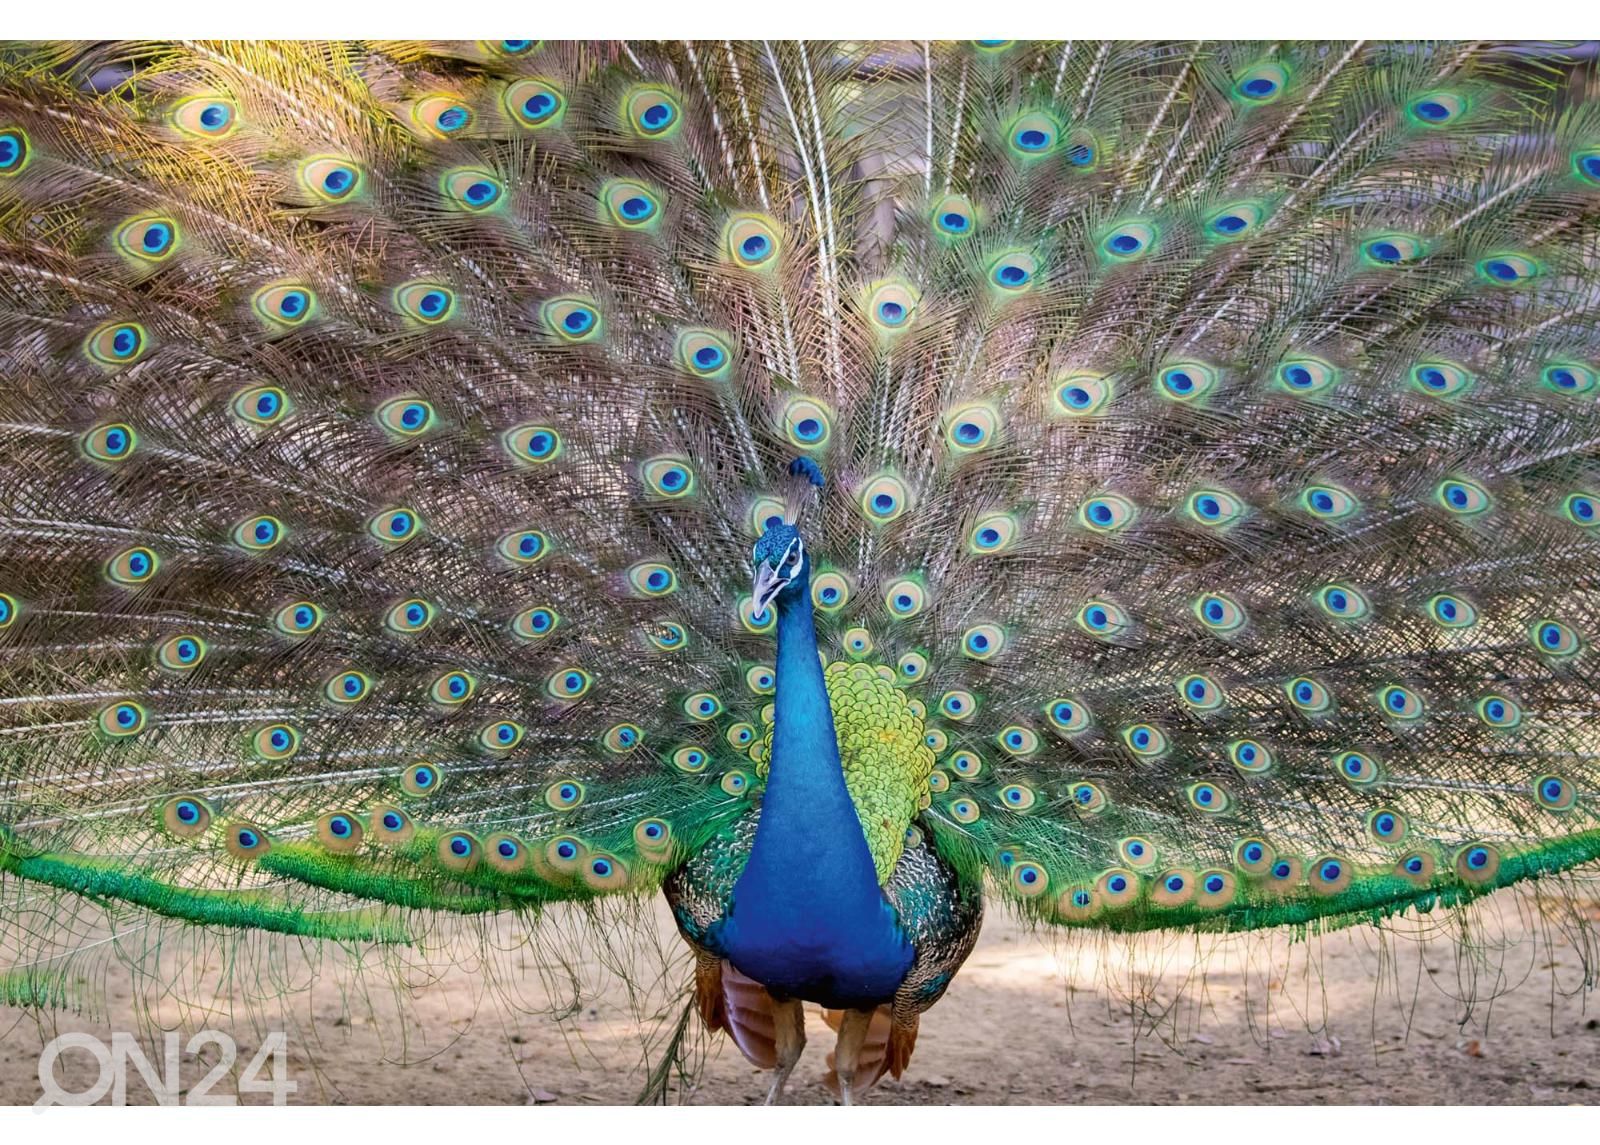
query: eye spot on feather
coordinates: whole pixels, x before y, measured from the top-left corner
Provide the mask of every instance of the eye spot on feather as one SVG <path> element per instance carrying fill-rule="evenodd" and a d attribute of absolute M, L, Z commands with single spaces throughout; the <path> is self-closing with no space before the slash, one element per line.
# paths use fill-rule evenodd
<path fill-rule="evenodd" d="M 504 559 L 514 564 L 521 565 L 531 564 L 541 559 L 548 553 L 550 546 L 549 540 L 545 534 L 537 530 L 528 529 L 510 533 L 501 538 L 496 545 L 496 551 Z"/>
<path fill-rule="evenodd" d="M 232 530 L 232 539 L 235 545 L 249 553 L 263 553 L 278 544 L 285 534 L 284 528 L 279 520 L 271 516 L 264 515 L 246 519 Z"/>
<path fill-rule="evenodd" d="M 426 796 L 434 794 L 443 783 L 443 772 L 435 765 L 429 762 L 417 762 L 407 767 L 401 775 L 401 787 L 408 794 L 418 796 Z"/>
<path fill-rule="evenodd" d="M 971 692 L 964 690 L 952 690 L 943 694 L 939 703 L 939 711 L 944 718 L 960 722 L 970 719 L 977 709 L 977 700 Z"/>
<path fill-rule="evenodd" d="M 1113 493 L 1105 493 L 1089 499 L 1079 508 L 1078 522 L 1093 533 L 1107 534 L 1119 532 L 1133 524 L 1138 515 L 1138 507 L 1127 498 Z"/>
<path fill-rule="evenodd" d="M 425 326 L 439 325 L 449 320 L 455 314 L 456 300 L 454 292 L 442 284 L 423 281 L 417 281 L 404 284 L 395 289 L 391 297 L 395 309 L 401 314 Z"/>
<path fill-rule="evenodd" d="M 1380 770 L 1376 761 L 1370 756 L 1362 752 L 1349 751 L 1336 754 L 1333 762 L 1336 771 L 1345 781 L 1358 786 L 1368 786 L 1377 782 L 1380 777 Z"/>
<path fill-rule="evenodd" d="M 584 800 L 585 792 L 582 784 L 571 780 L 554 783 L 547 788 L 544 796 L 546 804 L 554 810 L 570 810 L 580 805 Z"/>
<path fill-rule="evenodd" d="M 209 142 L 226 138 L 240 126 L 236 106 L 232 101 L 219 96 L 203 95 L 183 100 L 172 108 L 167 121 L 181 133 L 193 139 Z"/>
<path fill-rule="evenodd" d="M 996 736 L 998 744 L 1004 752 L 1015 757 L 1025 757 L 1036 753 L 1039 748 L 1039 740 L 1037 734 L 1030 729 L 1019 725 L 1007 725 Z M 1028 793 L 1028 806 L 1032 806 L 1033 794 L 1028 788 L 1016 788 Z M 1015 800 L 1007 799 L 1007 804 L 1017 809 L 1022 809 Z M 1007 788 L 1002 793 L 1003 798 L 1014 788 Z"/>
<path fill-rule="evenodd" d="M 1530 628 L 1529 634 L 1534 647 L 1545 655 L 1556 658 L 1564 658 L 1572 656 L 1581 650 L 1582 642 L 1577 632 L 1568 625 L 1553 619 L 1536 620 Z"/>
<path fill-rule="evenodd" d="M 1474 518 L 1487 513 L 1493 506 L 1493 499 L 1484 487 L 1464 477 L 1457 477 L 1440 482 L 1435 490 L 1434 497 L 1437 504 L 1453 515 L 1462 518 Z"/>
<path fill-rule="evenodd" d="M 1187 705 L 1195 710 L 1204 712 L 1217 710 L 1226 704 L 1227 698 L 1221 687 L 1210 677 L 1200 674 L 1192 674 L 1181 679 L 1177 685 L 1178 694 Z"/>
<path fill-rule="evenodd" d="M 1414 98 L 1407 104 L 1406 113 L 1411 122 L 1424 127 L 1434 128 L 1454 123 L 1468 110 L 1469 104 L 1466 98 L 1458 93 L 1440 90 L 1425 93 Z"/>
<path fill-rule="evenodd" d="M 1218 373 L 1212 366 L 1196 361 L 1184 361 L 1170 364 L 1162 368 L 1156 376 L 1158 394 L 1167 399 L 1182 403 L 1197 402 L 1214 389 L 1220 379 Z"/>
<path fill-rule="evenodd" d="M 110 581 L 124 587 L 138 587 L 150 581 L 158 572 L 161 562 L 154 551 L 144 546 L 134 546 L 113 556 L 105 565 L 105 574 Z"/>
<path fill-rule="evenodd" d="M 560 123 L 566 108 L 566 99 L 560 89 L 544 80 L 531 78 L 512 82 L 506 88 L 501 102 L 515 122 L 527 129 L 536 130 Z"/>
<path fill-rule="evenodd" d="M 1297 502 L 1300 508 L 1314 518 L 1324 521 L 1333 522 L 1350 518 L 1360 511 L 1360 502 L 1349 492 L 1337 486 L 1318 484 L 1307 487 L 1300 495 Z"/>
<path fill-rule="evenodd" d="M 1240 771 L 1246 774 L 1263 774 L 1271 769 L 1275 761 L 1274 756 L 1270 749 L 1257 741 L 1249 739 L 1240 739 L 1229 744 L 1229 757 L 1234 766 Z"/>
<path fill-rule="evenodd" d="M 636 595 L 647 598 L 659 598 L 673 593 L 677 587 L 677 578 L 675 572 L 666 564 L 659 562 L 642 562 L 631 567 L 627 574 L 627 581 Z"/>
<path fill-rule="evenodd" d="M 1193 606 L 1194 615 L 1204 627 L 1221 636 L 1237 631 L 1247 623 L 1247 617 L 1243 609 L 1236 601 L 1222 593 L 1209 593 L 1198 598 Z"/>
<path fill-rule="evenodd" d="M 690 695 L 683 700 L 682 709 L 691 719 L 703 722 L 715 719 L 724 710 L 720 700 L 715 694 L 708 692 L 699 692 Z"/>
<path fill-rule="evenodd" d="M 1426 610 L 1431 619 L 1443 627 L 1455 629 L 1471 627 L 1477 620 L 1477 609 L 1463 597 L 1450 594 L 1438 594 L 1428 601 Z"/>
<path fill-rule="evenodd" d="M 300 744 L 300 732 L 289 724 L 275 723 L 260 728 L 253 734 L 251 742 L 254 753 L 264 761 L 273 762 L 280 761 L 291 757 L 298 751 Z"/>
<path fill-rule="evenodd" d="M 1394 874 L 1419 886 L 1428 884 L 1433 878 L 1436 868 L 1436 861 L 1432 855 L 1424 851 L 1414 851 L 1400 858 L 1394 868 Z"/>
<path fill-rule="evenodd" d="M 137 447 L 138 439 L 136 432 L 128 424 L 119 422 L 95 427 L 79 437 L 79 445 L 84 455 L 95 461 L 114 464 L 124 461 L 131 457 Z"/>
<path fill-rule="evenodd" d="M 116 250 L 135 264 L 157 265 L 166 260 L 179 249 L 181 236 L 178 222 L 170 216 L 154 215 L 136 217 L 121 224 L 113 234 L 113 244 Z"/>
<path fill-rule="evenodd" d="M 104 735 L 113 739 L 124 739 L 137 735 L 145 729 L 148 719 L 148 714 L 142 705 L 131 701 L 124 701 L 109 705 L 100 711 L 96 721 L 99 731 Z"/>
<path fill-rule="evenodd" d="M 485 725 L 477 734 L 476 741 L 479 747 L 492 755 L 499 755 L 512 750 L 520 744 L 525 734 L 525 730 L 521 724 L 510 720 L 498 720 Z"/>
<path fill-rule="evenodd" d="M 235 416 L 248 423 L 258 426 L 268 426 L 276 424 L 289 412 L 290 404 L 284 391 L 274 386 L 260 386 L 246 389 L 237 394 L 233 400 L 231 408 Z"/>
<path fill-rule="evenodd" d="M 1534 781 L 1533 788 L 1538 803 L 1547 810 L 1559 812 L 1570 810 L 1575 804 L 1577 799 L 1577 789 L 1569 780 L 1557 775 L 1544 775 Z"/>
<path fill-rule="evenodd" d="M 1497 848 L 1488 843 L 1476 842 L 1461 848 L 1456 854 L 1453 865 L 1456 875 L 1460 880 L 1469 884 L 1482 886 L 1492 884 L 1495 880 L 1500 867 L 1501 857 Z"/>
<path fill-rule="evenodd" d="M 1094 599 L 1082 606 L 1075 617 L 1080 628 L 1089 635 L 1098 639 L 1110 639 L 1124 634 L 1131 626 L 1131 620 L 1121 607 L 1105 599 Z"/>
<path fill-rule="evenodd" d="M 1073 418 L 1084 418 L 1096 416 L 1109 404 L 1113 396 L 1113 387 L 1109 380 L 1100 374 L 1074 373 L 1058 379 L 1051 383 L 1051 391 L 1057 413 Z"/>
<path fill-rule="evenodd" d="M 1194 491 L 1188 498 L 1185 505 L 1186 512 L 1192 520 L 1203 527 L 1225 531 L 1245 516 L 1247 508 L 1241 500 L 1228 491 L 1218 488 L 1205 488 Z"/>
<path fill-rule="evenodd" d="M 205 658 L 209 646 L 201 637 L 185 634 L 170 638 L 159 645 L 156 651 L 156 660 L 159 667 L 170 672 L 188 672 L 199 666 Z M 0 628 L 10 622 L 10 611 L 6 620 L 0 623 Z M 10 598 L 0 598 L 1 605 Z"/>
<path fill-rule="evenodd" d="M 1103 261 L 1113 264 L 1128 263 L 1142 259 L 1154 251 L 1159 241 L 1159 232 L 1153 224 L 1142 221 L 1130 221 L 1111 227 L 1100 240 L 1099 249 Z"/>
<path fill-rule="evenodd" d="M 1301 712 L 1308 715 L 1320 715 L 1331 711 L 1334 706 L 1334 699 L 1331 692 L 1319 681 L 1309 676 L 1302 676 L 1290 680 L 1285 686 L 1285 691 L 1292 705 Z"/>
<path fill-rule="evenodd" d="M 897 476 L 891 473 L 883 473 L 871 479 L 863 486 L 858 501 L 862 513 L 871 524 L 881 525 L 890 523 L 904 514 L 910 508 L 910 494 L 904 482 Z"/>
<path fill-rule="evenodd" d="M 1186 793 L 1189 804 L 1196 810 L 1210 814 L 1220 813 L 1227 810 L 1231 802 L 1228 795 L 1220 786 L 1210 783 L 1197 783 L 1188 787 Z"/>
<path fill-rule="evenodd" d="M 947 195 L 934 205 L 932 217 L 936 235 L 947 240 L 964 238 L 972 233 L 977 225 L 977 212 L 968 197 L 956 194 Z"/>
<path fill-rule="evenodd" d="M 1091 724 L 1093 719 L 1090 709 L 1078 699 L 1064 697 L 1054 699 L 1045 705 L 1046 714 L 1053 725 L 1060 731 L 1070 735 L 1087 729 Z"/>
<path fill-rule="evenodd" d="M 437 846 L 436 855 L 440 864 L 449 870 L 464 873 L 469 872 L 475 869 L 482 855 L 482 846 L 475 836 L 467 832 L 452 832 L 441 836 Z"/>
<path fill-rule="evenodd" d="M 897 620 L 911 619 L 921 613 L 928 601 L 926 592 L 920 583 L 912 579 L 906 578 L 892 582 L 886 590 L 884 599 L 890 615 Z"/>
<path fill-rule="evenodd" d="M 1261 106 L 1273 103 L 1281 97 L 1289 81 L 1288 72 L 1282 65 L 1271 61 L 1263 61 L 1245 69 L 1239 74 L 1233 89 L 1236 99 L 1245 105 Z"/>
<path fill-rule="evenodd" d="M 630 90 L 624 101 L 623 118 L 636 135 L 648 139 L 659 139 L 675 134 L 681 124 L 682 112 L 678 101 L 674 94 L 663 88 L 646 86 Z"/>
<path fill-rule="evenodd" d="M 180 838 L 192 839 L 204 834 L 212 823 L 213 811 L 206 801 L 194 795 L 180 795 L 165 801 L 160 808 L 161 823 L 168 832 Z"/>
<path fill-rule="evenodd" d="M 1401 266 L 1421 260 L 1429 253 L 1429 244 L 1417 236 L 1397 233 L 1388 233 L 1369 237 L 1361 246 L 1362 262 L 1375 267 L 1390 267 Z"/>
<path fill-rule="evenodd" d="M 710 380 L 723 380 L 731 373 L 732 351 L 730 340 L 720 333 L 703 329 L 693 328 L 681 331 L 675 344 L 675 356 L 680 365 L 694 376 Z"/>
<path fill-rule="evenodd" d="M 1154 760 L 1164 755 L 1168 751 L 1169 743 L 1166 734 L 1159 728 L 1149 723 L 1138 723 L 1124 728 L 1121 734 L 1122 741 L 1133 754 L 1141 761 Z"/>
<path fill-rule="evenodd" d="M 549 676 L 546 685 L 546 693 L 558 701 L 569 702 L 579 699 L 589 691 L 593 681 L 589 673 L 580 668 L 570 666 L 558 669 Z"/>
<path fill-rule="evenodd" d="M 1388 808 L 1380 808 L 1368 814 L 1367 821 L 1368 831 L 1378 842 L 1390 845 L 1397 845 L 1404 842 L 1409 831 L 1409 825 L 1405 816 L 1399 812 Z"/>
<path fill-rule="evenodd" d="M 1014 294 L 1024 292 L 1031 287 L 1039 269 L 1037 260 L 1027 252 L 1018 250 L 1001 254 L 990 263 L 988 275 L 990 283 L 1003 294 Z"/>
<path fill-rule="evenodd" d="M 385 545 L 394 546 L 402 545 L 418 536 L 423 531 L 423 522 L 416 512 L 408 508 L 394 508 L 375 515 L 368 523 L 367 530 L 370 535 Z"/>
<path fill-rule="evenodd" d="M 486 214 L 504 207 L 507 199 L 505 185 L 496 175 L 483 168 L 471 167 L 454 169 L 445 173 L 440 184 L 441 197 L 447 206 L 468 214 Z"/>
<path fill-rule="evenodd" d="M 1587 492 L 1575 492 L 1567 496 L 1562 503 L 1562 513 L 1569 521 L 1586 529 L 1591 529 L 1600 523 L 1600 496 Z"/>
<path fill-rule="evenodd" d="M 1355 621 L 1367 618 L 1370 606 L 1365 596 L 1358 590 L 1349 585 L 1336 583 L 1323 586 L 1314 594 L 1314 600 L 1325 615 L 1340 621 Z"/>
<path fill-rule="evenodd" d="M 1475 704 L 1475 710 L 1480 720 L 1489 727 L 1499 730 L 1511 730 L 1519 726 L 1523 715 L 1520 705 L 1508 697 L 1500 694 L 1491 694 L 1483 697 Z"/>
<path fill-rule="evenodd" d="M 782 426 L 785 434 L 796 447 L 805 450 L 814 450 L 822 448 L 828 443 L 832 428 L 832 414 L 823 404 L 814 399 L 802 397 L 789 402 L 783 413 Z"/>
<path fill-rule="evenodd" d="M 144 326 L 133 322 L 114 322 L 96 328 L 83 342 L 83 351 L 90 360 L 109 371 L 135 363 L 144 357 L 150 348 L 150 341 Z"/>
<path fill-rule="evenodd" d="M 362 168 L 351 160 L 337 156 L 318 156 L 303 161 L 298 168 L 298 176 L 301 186 L 316 200 L 330 204 L 348 201 L 359 196 L 364 187 L 364 174 Z"/>
<path fill-rule="evenodd" d="M 1244 838 L 1236 844 L 1233 852 L 1235 865 L 1249 875 L 1259 877 L 1267 874 L 1274 863 L 1275 853 L 1270 844 L 1260 838 Z"/>
<path fill-rule="evenodd" d="M 766 273 L 777 266 L 782 247 L 780 233 L 776 223 L 764 215 L 754 214 L 735 215 L 726 226 L 723 237 L 724 248 L 732 264 L 743 269 Z"/>
<path fill-rule="evenodd" d="M 317 631 L 325 618 L 325 614 L 321 607 L 310 601 L 302 600 L 285 605 L 274 614 L 273 621 L 274 627 L 282 634 L 295 637 L 307 636 Z"/>

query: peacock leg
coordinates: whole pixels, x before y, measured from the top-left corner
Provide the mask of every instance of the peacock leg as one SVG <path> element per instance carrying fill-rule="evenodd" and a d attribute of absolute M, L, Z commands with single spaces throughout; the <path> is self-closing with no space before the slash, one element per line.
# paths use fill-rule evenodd
<path fill-rule="evenodd" d="M 798 1000 L 777 1001 L 773 1000 L 773 1012 L 777 1061 L 772 1082 L 765 1104 L 774 1105 L 780 1101 L 787 1080 L 802 1054 L 806 1041 L 802 1003 Z"/>
<path fill-rule="evenodd" d="M 852 1105 L 852 1091 L 863 1046 L 876 1011 L 875 1009 L 853 1009 L 844 1011 L 836 1043 L 834 1067 L 838 1077 L 841 1104 L 847 1106 Z"/>

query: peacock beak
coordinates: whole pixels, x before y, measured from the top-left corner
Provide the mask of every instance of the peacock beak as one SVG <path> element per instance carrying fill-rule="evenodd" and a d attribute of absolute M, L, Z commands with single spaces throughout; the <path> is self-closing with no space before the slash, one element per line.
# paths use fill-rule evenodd
<path fill-rule="evenodd" d="M 783 577 L 770 563 L 763 561 L 756 570 L 752 596 L 752 614 L 758 616 L 766 610 L 772 601 L 790 582 L 790 578 Z"/>

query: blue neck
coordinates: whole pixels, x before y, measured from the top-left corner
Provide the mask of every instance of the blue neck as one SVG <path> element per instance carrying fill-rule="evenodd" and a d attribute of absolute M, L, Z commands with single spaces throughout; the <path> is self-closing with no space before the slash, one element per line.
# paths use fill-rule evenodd
<path fill-rule="evenodd" d="M 713 943 L 736 967 L 781 997 L 800 997 L 836 1008 L 874 1006 L 892 999 L 915 955 L 878 883 L 873 860 L 844 780 L 831 709 L 821 668 L 806 577 L 778 600 L 775 726 L 769 770 L 751 853 L 734 887 L 727 916 L 714 928 Z"/>
<path fill-rule="evenodd" d="M 777 601 L 777 653 L 774 739 L 757 831 L 740 888 L 779 890 L 792 910 L 808 899 L 838 910 L 842 895 L 882 903 L 876 871 L 844 778 L 818 647 L 809 593 L 803 582 Z"/>

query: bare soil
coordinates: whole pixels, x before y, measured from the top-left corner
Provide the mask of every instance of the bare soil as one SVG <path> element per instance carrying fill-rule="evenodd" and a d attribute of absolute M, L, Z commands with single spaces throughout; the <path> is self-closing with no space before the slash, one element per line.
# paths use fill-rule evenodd
<path fill-rule="evenodd" d="M 944 1000 L 925 1016 L 914 1060 L 904 1079 L 887 1079 L 863 1099 L 867 1104 L 1600 1104 L 1600 998 L 1583 988 L 1596 957 L 1597 910 L 1502 893 L 1474 911 L 1469 924 L 1437 919 L 1352 928 L 1326 935 L 1249 937 L 1163 936 L 1134 942 L 1042 937 L 995 913 Z M 274 1020 L 238 1018 L 226 995 L 210 1013 L 137 1003 L 125 974 L 109 973 L 104 1013 L 94 1019 L 0 1010 L 0 1103 L 31 1104 L 41 1093 L 37 1070 L 41 1045 L 57 1033 L 79 1029 L 109 1040 L 112 1031 L 175 1027 L 186 1037 L 205 1026 L 227 1031 L 241 1044 L 236 1075 L 268 1029 L 286 1025 L 295 1104 L 622 1104 L 636 1101 L 645 1080 L 645 1042 L 659 1043 L 684 1011 L 673 993 L 688 975 L 680 961 L 661 978 L 658 991 L 605 974 L 565 1021 L 517 1011 L 482 992 L 481 974 L 458 972 L 398 999 L 379 990 L 353 1001 L 347 982 L 328 972 Z M 673 1088 L 668 1099 L 700 1104 L 757 1104 L 767 1082 L 723 1037 L 706 1042 L 692 1020 L 687 1033 L 705 1051 L 695 1086 Z M 785 1099 L 796 1104 L 832 1101 L 821 1080 L 832 1038 L 818 1011 L 807 1016 L 810 1042 Z M 63 1089 L 86 1089 L 96 1067 L 75 1050 L 56 1067 Z M 664 912 L 657 910 L 664 951 L 676 950 Z M 538 978 L 525 956 L 516 955 L 512 974 Z M 519 981 L 518 998 L 559 996 Z M 189 1060 L 182 1075 L 189 1086 L 207 1067 Z M 128 1084 L 129 1101 L 149 1101 L 137 1078 Z M 212 1093 L 233 1092 L 226 1079 Z"/>

